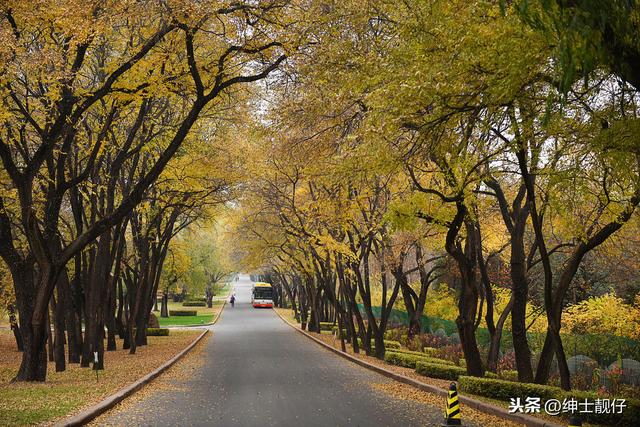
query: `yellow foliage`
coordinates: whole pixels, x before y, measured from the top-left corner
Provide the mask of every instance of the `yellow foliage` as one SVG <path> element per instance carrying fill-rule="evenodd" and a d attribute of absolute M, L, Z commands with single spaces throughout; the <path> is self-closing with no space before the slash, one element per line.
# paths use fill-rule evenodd
<path fill-rule="evenodd" d="M 566 309 L 563 314 L 565 330 L 578 334 L 584 333 L 597 334 L 610 334 L 632 338 L 640 338 L 640 298 L 636 297 L 635 305 L 625 304 L 622 299 L 610 293 L 599 297 L 593 297 L 571 306 Z"/>
<path fill-rule="evenodd" d="M 453 291 L 446 286 L 442 285 L 438 287 L 429 289 L 427 295 L 427 299 L 425 307 L 424 314 L 428 316 L 432 316 L 449 320 L 454 321 L 458 315 L 457 304 L 457 299 Z"/>

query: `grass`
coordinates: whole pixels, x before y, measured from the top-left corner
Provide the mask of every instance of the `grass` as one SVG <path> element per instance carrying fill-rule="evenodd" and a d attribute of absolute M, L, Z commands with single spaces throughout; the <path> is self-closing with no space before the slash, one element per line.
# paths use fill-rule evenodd
<path fill-rule="evenodd" d="M 159 323 L 161 327 L 172 326 L 178 326 L 197 325 L 210 323 L 213 319 L 213 314 L 208 315 L 186 316 L 175 316 L 167 318 L 159 318 Z"/>
<path fill-rule="evenodd" d="M 174 326 L 190 326 L 207 324 L 212 322 L 215 316 L 221 309 L 225 300 L 214 300 L 212 308 L 204 307 L 185 307 L 181 305 L 183 304 L 170 301 L 168 304 L 168 310 L 181 310 L 185 309 L 190 310 L 196 310 L 198 314 L 195 316 L 171 316 L 167 318 L 163 318 L 159 317 L 159 313 L 155 313 L 158 317 L 159 323 L 161 327 Z"/>
<path fill-rule="evenodd" d="M 76 364 L 67 366 L 67 371 L 56 373 L 53 362 L 48 365 L 47 381 L 43 383 L 9 383 L 16 373 L 20 363 L 21 355 L 16 349 L 11 331 L 0 331 L 0 426 L 17 426 L 49 423 L 95 404 L 106 397 L 156 368 L 191 343 L 201 331 L 179 331 L 173 330 L 169 337 L 148 337 L 149 345 L 138 348 L 136 355 L 129 355 L 127 350 L 121 350 L 121 341 L 117 342 L 119 350 L 105 353 L 105 370 L 99 372 L 99 379 L 96 383 L 95 371 L 88 368 L 81 368 Z"/>

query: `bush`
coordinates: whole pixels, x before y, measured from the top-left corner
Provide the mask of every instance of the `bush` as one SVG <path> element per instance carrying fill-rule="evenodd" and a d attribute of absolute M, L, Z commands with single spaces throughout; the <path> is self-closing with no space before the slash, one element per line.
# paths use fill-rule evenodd
<path fill-rule="evenodd" d="M 426 347 L 423 349 L 423 353 L 431 357 L 435 357 L 435 356 L 437 349 L 433 347 Z"/>
<path fill-rule="evenodd" d="M 394 341 L 384 340 L 385 348 L 386 349 L 400 349 L 401 347 L 400 343 L 396 341 Z M 372 338 L 371 342 L 371 346 L 372 352 L 375 348 L 375 342 Z M 363 347 L 361 338 L 358 338 L 358 342 L 361 348 L 362 347 Z"/>
<path fill-rule="evenodd" d="M 334 327 L 334 323 L 332 322 L 319 322 L 320 329 L 324 331 L 332 331 L 332 330 Z M 337 326 L 336 327 L 337 329 Z"/>
<path fill-rule="evenodd" d="M 453 363 L 445 360 L 432 358 L 424 356 L 417 355 L 397 352 L 392 350 L 385 352 L 385 362 L 393 365 L 411 368 L 416 368 L 417 362 L 421 362 L 439 364 L 453 366 Z"/>
<path fill-rule="evenodd" d="M 540 397 L 544 401 L 551 399 L 559 399 L 562 403 L 563 399 L 575 398 L 580 402 L 586 399 L 591 402 L 603 397 L 594 392 L 588 392 L 576 391 L 566 392 L 557 387 L 527 383 L 514 382 L 498 379 L 481 378 L 461 375 L 458 379 L 459 391 L 463 393 L 468 393 L 506 401 L 512 398 Z M 583 421 L 596 424 L 613 425 L 640 425 L 640 400 L 634 399 L 626 399 L 626 407 L 621 414 L 607 414 L 585 413 L 581 414 Z"/>
<path fill-rule="evenodd" d="M 514 350 L 507 351 L 499 360 L 497 367 L 498 371 L 514 370 L 516 369 L 515 352 Z"/>
<path fill-rule="evenodd" d="M 169 316 L 197 316 L 197 311 L 195 310 L 169 310 Z"/>
<path fill-rule="evenodd" d="M 406 343 L 406 339 L 408 334 L 408 328 L 403 326 L 403 327 L 388 328 L 384 334 L 384 339 L 392 340 Z"/>
<path fill-rule="evenodd" d="M 540 397 L 545 400 L 548 399 L 562 399 L 562 390 L 557 387 L 528 383 L 523 383 L 491 378 L 482 378 L 462 375 L 458 378 L 458 382 L 460 391 L 507 401 L 511 398 Z"/>
<path fill-rule="evenodd" d="M 401 345 L 400 342 L 391 340 L 384 340 L 385 349 L 401 349 Z"/>
<path fill-rule="evenodd" d="M 599 414 L 593 413 L 581 414 L 583 421 L 594 424 L 606 425 L 627 426 L 640 425 L 640 400 L 636 399 L 625 399 L 626 408 L 623 409 L 622 414 L 603 413 Z M 564 397 L 567 398 L 573 397 L 579 401 L 583 401 L 587 399 L 591 402 L 596 401 L 594 400 L 603 397 L 594 392 L 565 392 Z"/>
<path fill-rule="evenodd" d="M 187 307 L 206 307 L 206 302 L 196 301 L 186 301 L 182 303 L 182 306 Z"/>
<path fill-rule="evenodd" d="M 455 381 L 460 376 L 464 376 L 467 372 L 465 368 L 460 367 L 453 365 L 447 365 L 439 363 L 432 363 L 420 361 L 417 361 L 415 370 L 418 373 L 425 376 Z"/>
<path fill-rule="evenodd" d="M 461 344 L 451 344 L 439 348 L 434 351 L 433 356 L 437 358 L 449 360 L 453 362 L 454 364 L 459 365 L 461 364 L 460 360 L 464 357 Z"/>
<path fill-rule="evenodd" d="M 498 376 L 498 378 L 503 380 L 510 381 L 518 381 L 518 374 L 517 370 L 505 370 L 503 371 L 499 371 Z"/>
<path fill-rule="evenodd" d="M 146 335 L 149 336 L 168 336 L 169 334 L 169 329 L 167 328 L 147 328 L 146 331 Z"/>
<path fill-rule="evenodd" d="M 400 353 L 414 355 L 420 357 L 431 357 L 431 356 L 423 352 L 415 351 L 404 349 L 390 349 L 390 351 L 392 351 L 396 353 Z"/>
<path fill-rule="evenodd" d="M 433 334 L 421 334 L 418 336 L 421 342 L 423 348 L 426 347 L 438 348 L 446 346 L 451 344 L 449 338 L 445 335 L 439 334 L 441 335 Z"/>

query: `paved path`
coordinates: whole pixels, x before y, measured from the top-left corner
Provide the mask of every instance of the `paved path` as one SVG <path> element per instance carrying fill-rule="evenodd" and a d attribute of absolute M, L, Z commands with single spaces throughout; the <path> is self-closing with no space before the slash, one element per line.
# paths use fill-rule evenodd
<path fill-rule="evenodd" d="M 118 411 L 112 412 L 104 422 L 113 425 L 185 426 L 410 426 L 432 426 L 441 424 L 442 409 L 406 400 L 398 400 L 383 392 L 372 388 L 372 384 L 387 383 L 391 380 L 353 364 L 322 348 L 296 332 L 269 309 L 253 309 L 249 303 L 251 282 L 247 276 L 241 276 L 239 282 L 235 282 L 238 301 L 233 309 L 228 303 L 218 323 L 212 327 L 213 335 L 209 339 L 203 352 L 205 360 L 187 379 L 175 380 L 175 387 L 163 387 Z"/>

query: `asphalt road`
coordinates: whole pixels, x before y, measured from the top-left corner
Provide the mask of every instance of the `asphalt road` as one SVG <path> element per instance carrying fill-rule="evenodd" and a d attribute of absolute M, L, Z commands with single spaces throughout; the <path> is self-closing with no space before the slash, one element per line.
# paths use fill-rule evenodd
<path fill-rule="evenodd" d="M 180 426 L 384 426 L 436 426 L 442 422 L 442 409 L 408 400 L 397 399 L 372 385 L 393 381 L 353 364 L 322 348 L 296 332 L 269 309 L 254 309 L 250 304 L 250 282 L 248 276 L 243 276 L 236 284 L 237 303 L 233 309 L 228 303 L 217 325 L 212 326 L 213 336 L 209 338 L 202 354 L 204 359 L 187 378 L 175 379 L 174 387 L 159 387 L 130 404 L 112 412 L 100 424 L 119 425 Z"/>

